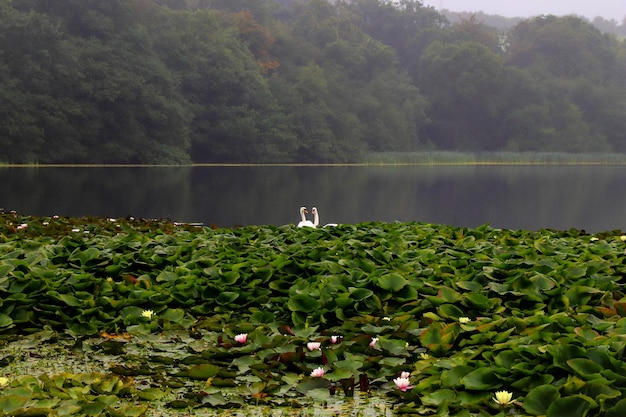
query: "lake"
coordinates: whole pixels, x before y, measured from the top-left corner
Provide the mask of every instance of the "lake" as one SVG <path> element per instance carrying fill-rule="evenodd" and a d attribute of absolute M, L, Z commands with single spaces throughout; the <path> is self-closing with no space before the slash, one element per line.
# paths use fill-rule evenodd
<path fill-rule="evenodd" d="M 626 228 L 626 192 L 626 166 L 572 165 L 559 166 L 548 165 L 480 166 L 291 166 L 107 167 L 56 167 L 0 167 L 0 208 L 33 215 L 92 216 L 166 218 L 181 222 L 195 222 L 224 227 L 239 225 L 294 224 L 299 221 L 298 207 L 319 208 L 322 223 L 354 223 L 374 221 L 414 221 L 473 227 L 489 223 L 492 227 L 535 230 L 542 228 L 563 229 L 575 228 L 595 232 Z"/>

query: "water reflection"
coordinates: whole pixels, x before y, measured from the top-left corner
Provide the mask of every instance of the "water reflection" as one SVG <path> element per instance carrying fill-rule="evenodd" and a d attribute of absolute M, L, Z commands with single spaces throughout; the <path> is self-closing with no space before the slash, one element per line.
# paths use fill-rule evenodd
<path fill-rule="evenodd" d="M 626 167 L 618 166 L 416 166 L 410 167 L 227 167 L 113 168 L 0 168 L 0 207 L 34 215 L 96 216 L 165 218 L 223 226 L 258 224 L 287 224 L 299 221 L 298 209 L 301 205 L 318 207 L 322 223 L 352 223 L 370 221 L 420 221 L 472 227 L 487 223 L 495 227 L 532 229 L 545 228 L 565 229 L 581 228 L 591 232 L 624 228 L 622 214 L 626 201 L 621 189 L 626 180 Z"/>

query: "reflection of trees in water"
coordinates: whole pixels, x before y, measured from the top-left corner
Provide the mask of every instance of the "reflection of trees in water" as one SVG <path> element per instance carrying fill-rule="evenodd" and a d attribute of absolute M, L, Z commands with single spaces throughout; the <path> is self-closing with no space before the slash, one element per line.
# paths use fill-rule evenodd
<path fill-rule="evenodd" d="M 544 227 L 558 229 L 581 228 L 591 232 L 622 228 L 621 220 L 626 198 L 620 189 L 626 178 L 626 169 L 618 166 L 442 166 L 398 167 L 286 167 L 68 168 L 0 168 L 0 207 L 36 215 L 97 215 L 169 218 L 177 221 L 200 222 L 226 227 L 255 224 L 295 224 L 299 219 L 298 208 L 302 205 L 319 208 L 322 223 L 353 223 L 369 221 L 417 221 L 472 227 L 487 223 L 495 227 L 533 229 Z"/>
<path fill-rule="evenodd" d="M 188 177 L 190 169 L 186 167 L 156 168 L 123 167 L 101 168 L 67 168 L 23 168 L 0 170 L 0 194 L 6 197 L 3 202 L 5 210 L 14 209 L 33 215 L 54 215 L 81 216 L 88 215 L 117 217 L 130 215 L 140 217 L 174 218 L 180 211 L 180 202 L 188 201 L 189 185 Z"/>

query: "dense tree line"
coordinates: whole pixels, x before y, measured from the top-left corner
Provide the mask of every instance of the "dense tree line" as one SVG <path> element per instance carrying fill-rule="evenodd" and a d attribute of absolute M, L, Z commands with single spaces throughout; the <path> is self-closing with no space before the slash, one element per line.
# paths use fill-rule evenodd
<path fill-rule="evenodd" d="M 453 24 L 433 9 L 415 0 L 7 0 L 0 4 L 0 163 L 73 163 L 346 162 L 359 160 L 367 152 L 432 150 L 499 151 L 626 152 L 626 42 L 614 34 L 603 33 L 587 20 L 573 16 L 542 16 L 522 21 L 507 30 L 489 26 L 474 15 Z"/>

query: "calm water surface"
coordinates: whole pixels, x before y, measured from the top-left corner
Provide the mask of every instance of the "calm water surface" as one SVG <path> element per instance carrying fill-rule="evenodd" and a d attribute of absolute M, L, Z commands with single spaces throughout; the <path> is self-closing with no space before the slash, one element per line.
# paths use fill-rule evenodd
<path fill-rule="evenodd" d="M 372 221 L 415 221 L 473 227 L 488 223 L 494 227 L 535 230 L 541 228 L 565 229 L 574 228 L 595 232 L 626 228 L 626 195 L 623 191 L 626 180 L 626 166 L 401 166 L 397 167 L 275 167 L 67 168 L 0 168 L 0 208 L 33 215 L 94 216 L 164 218 L 185 222 L 198 222 L 226 227 L 237 225 L 287 224 L 299 221 L 298 209 L 301 205 L 318 207 L 322 223 L 354 223 Z"/>

